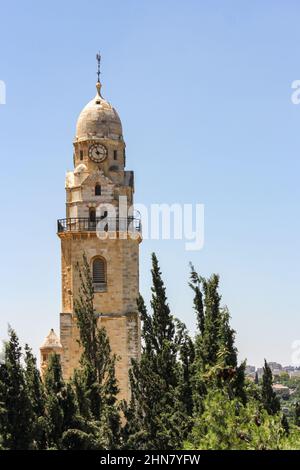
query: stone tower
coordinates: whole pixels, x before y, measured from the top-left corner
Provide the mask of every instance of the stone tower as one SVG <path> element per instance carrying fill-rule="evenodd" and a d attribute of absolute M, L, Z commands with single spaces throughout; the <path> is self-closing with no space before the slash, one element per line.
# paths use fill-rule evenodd
<path fill-rule="evenodd" d="M 129 208 L 133 203 L 134 176 L 132 171 L 125 171 L 125 143 L 123 137 L 121 121 L 115 109 L 102 97 L 100 80 L 98 75 L 96 96 L 83 109 L 78 118 L 74 143 L 74 170 L 66 174 L 66 218 L 58 220 L 58 233 L 61 243 L 62 312 L 60 316 L 60 338 L 63 375 L 68 380 L 79 361 L 80 349 L 77 341 L 78 333 L 74 311 L 74 300 L 78 294 L 80 285 L 77 264 L 81 264 L 84 252 L 90 265 L 95 292 L 94 306 L 99 317 L 99 321 L 106 328 L 112 349 L 120 358 L 116 366 L 116 373 L 120 389 L 120 398 L 129 399 L 128 371 L 132 358 L 138 358 L 140 353 L 140 321 L 136 302 L 139 290 L 139 244 L 141 240 L 141 223 L 132 210 L 127 213 L 120 209 L 119 200 L 126 201 Z M 48 340 L 46 349 L 41 350 L 41 365 L 43 371 L 50 351 Z M 132 232 L 131 237 L 128 231 L 129 227 Z"/>

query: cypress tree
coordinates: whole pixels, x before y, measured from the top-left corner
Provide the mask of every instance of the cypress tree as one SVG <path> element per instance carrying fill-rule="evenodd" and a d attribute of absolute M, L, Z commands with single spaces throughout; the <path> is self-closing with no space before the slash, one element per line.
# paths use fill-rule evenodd
<path fill-rule="evenodd" d="M 0 450 L 4 450 L 4 436 L 5 436 L 8 425 L 7 420 L 7 411 L 5 407 L 5 395 L 4 374 L 4 369 L 3 364 L 0 363 Z"/>
<path fill-rule="evenodd" d="M 63 423 L 64 419 L 63 410 L 61 404 L 61 394 L 63 387 L 63 383 L 60 359 L 57 354 L 51 354 L 49 357 L 48 363 L 44 378 L 45 382 L 46 404 L 46 412 L 49 429 L 49 442 L 50 448 L 60 448 L 60 442 L 63 431 Z"/>
<path fill-rule="evenodd" d="M 25 378 L 27 389 L 28 396 L 30 400 L 33 410 L 34 414 L 38 417 L 43 415 L 45 410 L 45 398 L 43 385 L 39 371 L 36 364 L 36 358 L 33 356 L 31 348 L 26 344 L 25 347 Z"/>
<path fill-rule="evenodd" d="M 180 399 L 184 406 L 188 416 L 192 416 L 193 410 L 193 389 L 192 382 L 193 372 L 193 368 L 195 357 L 195 351 L 194 344 L 191 338 L 188 333 L 185 325 L 178 320 L 177 321 L 177 332 L 178 330 L 177 339 L 179 347 L 180 369 L 180 379 L 179 383 Z"/>
<path fill-rule="evenodd" d="M 262 382 L 262 389 L 261 393 L 263 406 L 270 415 L 276 414 L 280 409 L 280 403 L 278 398 L 272 388 L 273 380 L 272 372 L 266 360 L 265 359 L 264 364 Z"/>
<path fill-rule="evenodd" d="M 219 342 L 219 348 L 225 352 L 224 359 L 224 366 L 232 370 L 236 369 L 237 365 L 237 349 L 235 345 L 235 332 L 230 326 L 230 315 L 227 307 L 220 310 L 220 319 Z"/>
<path fill-rule="evenodd" d="M 142 333 L 143 345 L 141 358 L 140 362 L 132 361 L 132 367 L 130 371 L 130 380 L 132 397 L 129 405 L 124 404 L 124 411 L 127 421 L 123 431 L 123 435 L 126 442 L 126 448 L 137 449 L 172 449 L 180 447 L 189 424 L 188 416 L 181 400 L 180 377 L 180 366 L 177 359 L 180 341 L 176 329 L 175 320 L 171 314 L 166 295 L 166 290 L 162 279 L 157 257 L 153 253 L 152 258 L 152 296 L 151 301 L 152 315 L 148 314 L 142 296 L 138 300 L 138 307 L 143 324 Z"/>
<path fill-rule="evenodd" d="M 194 309 L 196 313 L 196 322 L 198 334 L 203 335 L 204 331 L 204 313 L 203 298 L 203 294 L 201 288 L 202 279 L 195 270 L 195 269 L 192 263 L 190 263 L 190 269 L 191 269 L 189 286 L 190 286 L 194 293 L 194 300 L 193 298 Z"/>
<path fill-rule="evenodd" d="M 175 321 L 171 314 L 166 295 L 166 289 L 162 280 L 161 273 L 156 255 L 152 253 L 152 282 L 153 284 L 151 289 L 152 293 L 151 303 L 152 313 L 151 321 L 152 327 L 150 331 L 152 333 L 149 337 L 152 350 L 154 354 L 154 371 L 163 377 L 167 386 L 175 386 L 177 382 L 177 374 L 178 370 L 176 366 L 176 357 L 177 351 L 175 343 Z"/>
<path fill-rule="evenodd" d="M 63 433 L 61 442 L 61 446 L 63 450 L 76 450 L 74 451 L 83 450 L 99 450 L 99 444 L 97 440 L 93 434 L 85 432 L 79 429 L 69 429 Z"/>
<path fill-rule="evenodd" d="M 206 279 L 198 275 L 193 266 L 191 264 L 190 286 L 194 293 L 194 309 L 196 312 L 197 333 L 195 339 L 195 359 L 193 365 L 193 375 L 192 379 L 193 389 L 193 404 L 195 413 L 200 415 L 203 411 L 203 400 L 208 390 L 212 387 L 223 389 L 226 385 L 229 396 L 233 398 L 237 397 L 241 399 L 244 404 L 246 402 L 245 383 L 245 363 L 238 366 L 237 351 L 235 344 L 235 332 L 230 325 L 230 315 L 227 307 L 222 308 L 220 305 L 221 297 L 218 291 L 219 287 L 219 276 L 213 274 L 210 278 Z"/>
<path fill-rule="evenodd" d="M 213 274 L 208 280 L 202 279 L 202 283 L 204 291 L 205 321 L 204 319 L 204 331 L 202 337 L 200 354 L 201 354 L 202 361 L 205 367 L 214 366 L 217 362 L 218 357 L 217 356 L 219 348 L 220 320 L 220 302 L 221 298 L 218 292 L 219 282 L 219 276 Z"/>
<path fill-rule="evenodd" d="M 61 441 L 63 433 L 69 429 L 77 426 L 77 408 L 75 399 L 75 395 L 70 384 L 65 384 L 62 374 L 60 356 L 56 354 L 51 354 L 49 358 L 48 365 L 45 374 L 46 409 L 46 413 L 49 429 L 49 444 L 54 448 L 61 449 Z"/>
<path fill-rule="evenodd" d="M 290 428 L 288 420 L 286 415 L 284 414 L 283 413 L 281 420 L 281 424 L 284 431 L 287 436 L 288 436 L 290 432 Z"/>
<path fill-rule="evenodd" d="M 4 362 L 0 368 L 0 400 L 2 411 L 2 444 L 4 448 L 12 450 L 24 450 L 32 448 L 33 442 L 33 424 L 34 416 L 31 404 L 27 393 L 24 370 L 21 364 L 21 359 L 22 353 L 18 338 L 14 330 L 9 327 L 9 339 L 5 345 Z"/>
<path fill-rule="evenodd" d="M 48 362 L 44 380 L 45 382 L 45 390 L 48 395 L 52 393 L 56 395 L 60 394 L 64 386 L 64 380 L 63 380 L 61 364 L 60 357 L 58 354 L 54 353 L 49 356 L 49 360 Z"/>
<path fill-rule="evenodd" d="M 98 421 L 102 429 L 105 439 L 101 441 L 101 446 L 110 449 L 117 448 L 120 444 L 120 422 L 119 407 L 117 401 L 117 395 L 119 391 L 115 374 L 115 365 L 117 358 L 111 352 L 109 341 L 105 328 L 98 324 L 102 316 L 97 314 L 94 308 L 94 289 L 89 265 L 86 257 L 84 254 L 82 266 L 77 266 L 81 284 L 78 298 L 75 301 L 75 311 L 80 338 L 80 344 L 82 348 L 82 354 L 80 362 L 80 369 L 74 373 L 74 381 L 76 393 L 80 411 L 82 412 L 86 419 L 93 419 Z"/>
<path fill-rule="evenodd" d="M 33 355 L 31 349 L 26 343 L 25 348 L 25 378 L 27 394 L 30 401 L 34 417 L 33 422 L 33 436 L 34 444 L 37 449 L 46 449 L 47 447 L 49 429 L 47 421 L 45 417 L 45 396 L 44 389 L 39 370 L 37 368 L 36 359 Z"/>
<path fill-rule="evenodd" d="M 232 398 L 237 397 L 245 404 L 247 399 L 245 389 L 245 371 L 246 363 L 244 362 L 238 366 L 238 362 L 237 349 L 235 345 L 235 332 L 230 325 L 230 316 L 228 308 L 224 307 L 220 311 L 219 354 L 223 352 L 222 357 L 223 368 L 221 374 L 221 380 L 220 384 L 222 387 L 225 383 L 228 387 L 228 391 Z"/>
<path fill-rule="evenodd" d="M 296 402 L 294 408 L 294 422 L 296 426 L 300 427 L 300 402 Z"/>
<path fill-rule="evenodd" d="M 195 413 L 199 413 L 203 412 L 202 403 L 205 395 L 207 391 L 207 387 L 210 374 L 207 375 L 212 367 L 215 367 L 219 360 L 218 353 L 220 349 L 220 297 L 218 293 L 218 288 L 219 278 L 215 275 L 207 280 L 197 274 L 193 266 L 191 264 L 190 286 L 194 293 L 194 297 L 193 301 L 196 314 L 197 333 L 195 339 L 195 358 L 193 366 L 193 375 L 192 379 L 193 387 L 193 404 Z"/>
<path fill-rule="evenodd" d="M 213 275 L 208 279 L 199 276 L 191 264 L 192 269 L 189 286 L 192 287 L 194 294 L 194 310 L 196 311 L 197 323 L 197 333 L 195 339 L 195 359 L 193 369 L 193 396 L 195 412 L 202 413 L 202 402 L 207 390 L 207 382 L 211 375 L 209 372 L 211 368 L 219 366 L 220 360 L 219 354 L 221 350 L 222 358 L 225 353 L 224 347 L 221 349 L 221 320 L 220 302 L 221 298 L 218 293 L 219 279 L 218 275 Z M 225 342 L 225 336 L 222 341 Z"/>
<path fill-rule="evenodd" d="M 74 391 L 70 382 L 67 382 L 63 388 L 62 393 L 62 400 L 63 418 L 63 430 L 65 431 L 72 428 L 77 428 L 78 424 L 81 425 L 78 422 L 78 410 L 76 401 L 76 397 Z"/>
<path fill-rule="evenodd" d="M 85 375 L 82 370 L 76 369 L 74 372 L 72 382 L 74 389 L 78 406 L 79 413 L 82 418 L 86 420 L 90 419 L 92 415 L 91 414 L 90 407 L 89 392 L 86 387 L 86 379 Z"/>

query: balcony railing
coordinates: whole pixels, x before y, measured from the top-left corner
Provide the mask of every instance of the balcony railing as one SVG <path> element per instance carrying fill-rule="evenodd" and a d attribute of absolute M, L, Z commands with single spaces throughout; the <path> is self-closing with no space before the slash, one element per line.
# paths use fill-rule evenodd
<path fill-rule="evenodd" d="M 110 218 L 108 217 L 104 219 L 102 218 L 96 218 L 95 220 L 91 220 L 88 218 L 73 218 L 59 219 L 57 222 L 57 229 L 58 233 L 69 232 L 87 232 L 106 231 L 110 231 L 137 232 L 141 233 L 142 229 L 140 217 L 116 218 Z"/>

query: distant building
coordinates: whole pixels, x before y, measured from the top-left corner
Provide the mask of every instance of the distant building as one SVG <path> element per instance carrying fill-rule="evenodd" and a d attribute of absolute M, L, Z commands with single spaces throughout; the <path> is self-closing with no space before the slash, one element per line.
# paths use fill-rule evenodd
<path fill-rule="evenodd" d="M 290 366 L 285 366 L 284 365 L 283 370 L 289 373 L 290 372 L 294 371 L 295 369 L 295 367 L 293 366 L 288 365 Z"/>
<path fill-rule="evenodd" d="M 298 369 L 296 370 L 290 371 L 289 374 L 290 378 L 295 377 L 300 377 L 300 370 Z"/>
<path fill-rule="evenodd" d="M 254 377 L 255 376 L 255 372 L 256 370 L 255 366 L 247 365 L 246 364 L 245 373 L 248 376 Z"/>
<path fill-rule="evenodd" d="M 277 369 L 273 369 L 272 372 L 273 376 L 280 376 L 286 373 L 287 372 L 282 369 L 275 368 Z"/>
<path fill-rule="evenodd" d="M 276 394 L 277 395 L 284 399 L 288 399 L 290 395 L 290 390 L 288 387 L 281 384 L 274 384 L 272 388 L 273 388 L 273 390 Z"/>
<path fill-rule="evenodd" d="M 270 368 L 272 371 L 273 373 L 273 370 L 282 370 L 282 365 L 280 363 L 274 362 L 268 362 L 268 364 Z"/>
<path fill-rule="evenodd" d="M 300 377 L 300 368 L 295 367 L 290 365 L 284 366 L 282 366 L 282 364 L 272 361 L 274 362 L 268 362 L 268 364 L 272 372 L 273 377 L 277 376 L 281 376 L 285 374 L 286 373 L 288 373 L 290 377 Z M 247 365 L 245 371 L 247 376 L 248 375 L 253 375 L 253 369 L 254 371 L 254 376 L 255 374 L 255 367 L 253 366 Z M 261 378 L 263 374 L 263 367 L 261 367 L 256 369 L 259 378 Z"/>

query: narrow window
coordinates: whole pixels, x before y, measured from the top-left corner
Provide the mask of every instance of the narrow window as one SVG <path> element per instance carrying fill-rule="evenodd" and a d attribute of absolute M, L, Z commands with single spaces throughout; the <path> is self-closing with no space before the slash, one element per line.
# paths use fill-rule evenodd
<path fill-rule="evenodd" d="M 95 196 L 100 196 L 101 194 L 101 186 L 100 184 L 96 184 L 95 189 Z"/>
<path fill-rule="evenodd" d="M 101 284 L 106 284 L 106 267 L 105 260 L 101 258 L 96 258 L 93 262 L 93 267 L 92 271 L 93 279 L 93 283 L 98 285 Z"/>
<path fill-rule="evenodd" d="M 80 160 L 83 160 L 83 150 L 80 150 Z"/>
<path fill-rule="evenodd" d="M 89 213 L 89 221 L 93 223 L 96 222 L 96 213 L 95 208 L 90 208 Z"/>
<path fill-rule="evenodd" d="M 117 150 L 114 150 L 113 155 L 114 160 L 117 160 L 118 154 Z"/>

